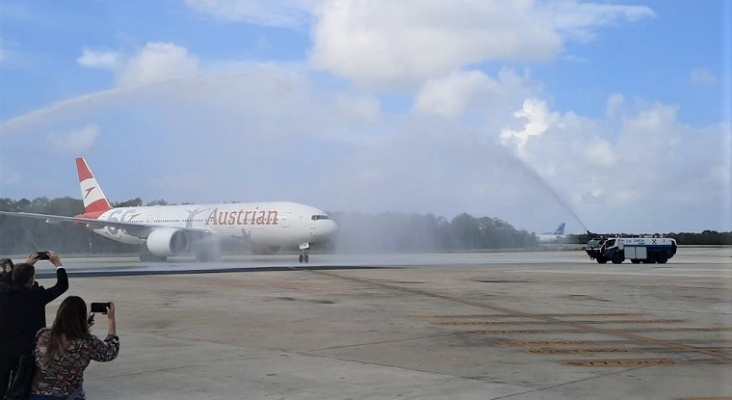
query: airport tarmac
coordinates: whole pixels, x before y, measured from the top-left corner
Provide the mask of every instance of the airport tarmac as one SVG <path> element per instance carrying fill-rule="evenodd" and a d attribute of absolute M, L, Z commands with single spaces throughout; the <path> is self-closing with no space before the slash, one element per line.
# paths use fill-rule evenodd
<path fill-rule="evenodd" d="M 89 302 L 113 300 L 117 307 L 121 355 L 111 363 L 94 363 L 87 369 L 85 386 L 88 399 L 675 399 L 732 398 L 732 248 L 683 248 L 666 264 L 596 264 L 581 251 L 561 252 L 373 255 L 312 255 L 310 264 L 298 264 L 292 255 L 229 257 L 218 263 L 200 264 L 188 258 L 173 259 L 164 264 L 142 263 L 132 258 L 62 258 L 71 276 L 71 287 L 65 295 L 80 295 Z M 39 282 L 46 287 L 54 284 L 46 265 L 38 263 Z M 97 316 L 93 332 L 102 337 L 106 331 L 105 317 Z M 47 314 L 50 323 L 60 300 L 50 303 Z"/>

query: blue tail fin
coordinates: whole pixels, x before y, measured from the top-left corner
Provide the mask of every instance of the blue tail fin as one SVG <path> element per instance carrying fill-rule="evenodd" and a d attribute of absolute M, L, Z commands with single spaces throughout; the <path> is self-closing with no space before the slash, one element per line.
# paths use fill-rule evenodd
<path fill-rule="evenodd" d="M 565 223 L 561 223 L 554 233 L 556 235 L 563 235 L 564 233 Z"/>

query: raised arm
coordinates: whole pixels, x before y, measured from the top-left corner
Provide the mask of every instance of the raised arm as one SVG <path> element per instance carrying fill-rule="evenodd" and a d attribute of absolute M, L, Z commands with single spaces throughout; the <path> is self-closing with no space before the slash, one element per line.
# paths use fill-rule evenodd
<path fill-rule="evenodd" d="M 54 300 L 69 289 L 68 277 L 65 269 L 62 264 L 61 260 L 55 252 L 51 251 L 49 261 L 54 265 L 56 269 L 57 281 L 55 285 L 45 290 L 44 295 L 44 300 L 46 304 Z"/>
<path fill-rule="evenodd" d="M 116 334 L 116 320 L 114 304 L 110 302 L 108 309 L 107 307 L 108 327 L 108 335 L 103 341 L 95 338 L 92 344 L 92 352 L 91 357 L 93 360 L 103 362 L 110 361 L 116 358 L 119 352 L 120 345 L 119 338 Z"/>

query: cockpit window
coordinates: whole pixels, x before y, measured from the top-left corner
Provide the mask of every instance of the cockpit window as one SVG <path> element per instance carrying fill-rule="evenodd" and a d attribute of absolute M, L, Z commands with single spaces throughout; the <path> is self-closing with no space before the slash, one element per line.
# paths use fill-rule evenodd
<path fill-rule="evenodd" d="M 318 220 L 326 220 L 331 219 L 326 215 L 313 215 L 312 217 L 311 215 L 311 220 L 315 221 Z"/>

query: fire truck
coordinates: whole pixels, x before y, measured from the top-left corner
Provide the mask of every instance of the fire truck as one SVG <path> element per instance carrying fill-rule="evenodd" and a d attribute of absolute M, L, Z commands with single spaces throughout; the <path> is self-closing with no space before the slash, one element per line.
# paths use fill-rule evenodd
<path fill-rule="evenodd" d="M 628 258 L 633 264 L 642 263 L 665 263 L 676 254 L 677 246 L 675 239 L 659 237 L 616 237 L 608 238 L 601 237 L 591 239 L 586 246 L 585 250 L 591 259 L 596 260 L 599 264 L 604 264 L 610 261 L 618 265 Z"/>

